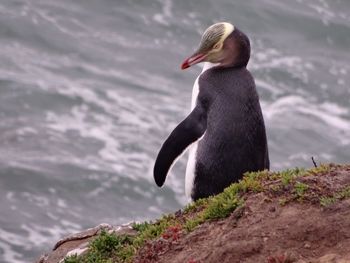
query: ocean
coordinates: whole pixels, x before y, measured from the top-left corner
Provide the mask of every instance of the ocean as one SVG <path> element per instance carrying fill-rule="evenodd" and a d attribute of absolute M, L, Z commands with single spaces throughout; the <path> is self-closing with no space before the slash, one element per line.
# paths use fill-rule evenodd
<path fill-rule="evenodd" d="M 60 237 L 101 223 L 120 224 L 132 221 L 150 220 L 183 207 L 188 201 L 184 195 L 185 156 L 179 160 L 168 177 L 164 187 L 160 189 L 154 184 L 152 172 L 155 158 L 161 145 L 173 128 L 189 113 L 193 83 L 202 66 L 196 66 L 185 71 L 180 70 L 181 62 L 196 49 L 203 31 L 214 22 L 229 21 L 249 36 L 252 47 L 251 59 L 248 67 L 255 78 L 267 129 L 271 166 L 272 170 L 300 167 L 313 167 L 311 156 L 317 163 L 330 162 L 344 163 L 350 160 L 350 0 L 192 0 L 151 0 L 147 1 L 125 0 L 1 0 L 0 5 L 0 249 L 0 262 L 15 263 L 32 262 L 44 252 L 49 251 Z"/>

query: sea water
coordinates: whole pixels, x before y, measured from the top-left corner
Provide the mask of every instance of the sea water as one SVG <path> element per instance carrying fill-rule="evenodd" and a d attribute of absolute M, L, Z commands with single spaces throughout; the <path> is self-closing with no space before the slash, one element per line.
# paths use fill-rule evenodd
<path fill-rule="evenodd" d="M 0 262 L 32 262 L 42 253 L 49 250 L 61 236 L 103 223 L 119 224 L 135 220 L 149 220 L 182 207 L 187 202 L 184 191 L 186 157 L 181 158 L 168 177 L 162 190 L 154 184 L 152 172 L 155 158 L 161 145 L 173 128 L 189 113 L 193 82 L 201 70 L 199 65 L 181 72 L 180 67 L 183 60 L 193 52 L 199 42 L 201 33 L 214 22 L 229 21 L 250 36 L 252 51 L 249 67 L 255 78 L 266 123 L 272 170 L 299 167 L 313 167 L 311 156 L 318 162 L 350 162 L 350 0 L 241 0 L 237 1 L 227 0 L 152 0 L 146 1 L 122 0 L 1 0 L 0 7 Z"/>

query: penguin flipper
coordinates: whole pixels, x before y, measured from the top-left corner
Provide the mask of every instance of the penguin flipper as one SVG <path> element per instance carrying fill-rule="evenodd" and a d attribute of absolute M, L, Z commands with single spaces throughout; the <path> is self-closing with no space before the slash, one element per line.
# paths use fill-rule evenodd
<path fill-rule="evenodd" d="M 206 129 L 207 121 L 207 116 L 206 111 L 199 103 L 193 110 L 186 119 L 181 122 L 172 132 L 162 146 L 159 152 L 155 163 L 154 170 L 154 177 L 156 184 L 160 187 L 164 184 L 167 174 L 170 168 L 177 157 L 190 145 L 201 137 L 204 133 Z"/>

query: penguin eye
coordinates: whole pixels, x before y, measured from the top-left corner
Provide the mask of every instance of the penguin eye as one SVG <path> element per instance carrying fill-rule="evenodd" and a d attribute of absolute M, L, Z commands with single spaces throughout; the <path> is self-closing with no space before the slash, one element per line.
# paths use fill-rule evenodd
<path fill-rule="evenodd" d="M 217 50 L 221 48 L 221 47 L 220 43 L 216 43 L 213 47 L 214 50 Z"/>

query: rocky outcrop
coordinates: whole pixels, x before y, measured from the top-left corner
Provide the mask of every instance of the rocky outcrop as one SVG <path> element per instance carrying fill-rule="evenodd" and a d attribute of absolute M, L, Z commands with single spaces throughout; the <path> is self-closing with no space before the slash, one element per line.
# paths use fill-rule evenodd
<path fill-rule="evenodd" d="M 68 237 L 58 242 L 51 253 L 43 256 L 38 262 L 45 263 L 62 262 L 66 256 L 76 254 L 88 254 L 89 242 L 102 231 L 122 236 L 130 237 L 124 247 L 132 250 L 130 257 L 118 258 L 118 253 L 111 251 L 111 262 L 172 262 L 177 263 L 248 262 L 286 263 L 290 262 L 305 263 L 350 263 L 350 165 L 329 165 L 305 171 L 298 169 L 277 173 L 265 172 L 248 174 L 240 183 L 226 189 L 224 193 L 216 197 L 203 200 L 156 222 L 137 225 L 113 226 L 104 224 Z M 83 262 L 84 255 L 71 262 Z"/>
<path fill-rule="evenodd" d="M 131 223 L 119 226 L 114 226 L 104 223 L 103 223 L 95 227 L 90 228 L 78 233 L 73 234 L 63 238 L 57 242 L 51 252 L 43 255 L 38 259 L 36 263 L 55 263 L 64 262 L 64 259 L 70 256 L 75 255 L 82 255 L 88 251 L 89 247 L 89 243 L 93 238 L 97 236 L 103 231 L 111 234 L 112 233 L 118 235 L 134 235 L 138 232 L 133 229 Z"/>

